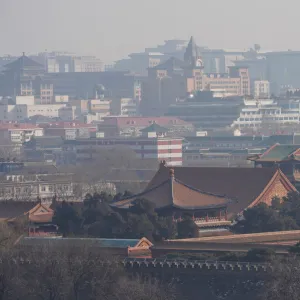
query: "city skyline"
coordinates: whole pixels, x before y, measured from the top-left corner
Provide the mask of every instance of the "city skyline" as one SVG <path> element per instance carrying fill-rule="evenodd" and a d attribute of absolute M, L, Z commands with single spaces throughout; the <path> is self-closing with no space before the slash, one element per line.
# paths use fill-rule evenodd
<path fill-rule="evenodd" d="M 285 14 L 281 13 L 289 7 L 297 8 L 296 0 L 288 0 L 283 3 L 275 3 L 268 0 L 261 2 L 257 0 L 251 2 L 249 6 L 241 5 L 241 1 L 231 0 L 225 2 L 219 1 L 212 3 L 191 0 L 184 2 L 166 0 L 162 3 L 154 0 L 149 3 L 142 3 L 136 0 L 121 1 L 117 0 L 108 2 L 92 0 L 85 1 L 53 0 L 50 4 L 45 1 L 30 0 L 25 2 L 20 0 L 2 0 L 0 6 L 0 20 L 1 44 L 0 55 L 8 54 L 19 55 L 23 52 L 30 53 L 57 50 L 69 51 L 81 54 L 95 55 L 107 63 L 126 57 L 129 53 L 142 51 L 147 47 L 163 43 L 164 40 L 176 38 L 187 39 L 193 34 L 199 46 L 207 46 L 211 48 L 237 48 L 246 49 L 255 43 L 261 44 L 262 49 L 271 50 L 300 50 L 300 42 L 290 37 L 297 35 L 297 30 L 293 23 L 296 17 L 296 9 L 289 9 Z"/>

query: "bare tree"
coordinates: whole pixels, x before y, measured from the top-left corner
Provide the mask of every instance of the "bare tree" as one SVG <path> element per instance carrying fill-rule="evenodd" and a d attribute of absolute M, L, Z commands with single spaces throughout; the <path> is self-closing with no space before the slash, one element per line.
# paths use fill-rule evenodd
<path fill-rule="evenodd" d="M 102 192 L 106 192 L 107 194 L 114 195 L 116 194 L 116 185 L 112 183 L 94 182 L 95 183 L 89 182 L 78 182 L 73 185 L 73 193 L 75 198 L 78 199 L 82 199 L 88 194 L 99 194 Z"/>
<path fill-rule="evenodd" d="M 69 244 L 67 240 L 61 240 L 65 246 L 58 242 L 47 242 L 43 245 L 30 244 L 19 243 L 21 237 L 14 230 L 0 223 L 0 300 L 19 300 L 23 299 L 38 300 L 124 300 L 175 300 L 175 293 L 172 285 L 166 286 L 154 279 L 146 279 L 141 277 L 129 278 L 121 264 L 121 259 L 113 256 L 102 250 L 92 241 L 90 246 L 75 243 Z"/>
<path fill-rule="evenodd" d="M 171 284 L 164 285 L 158 280 L 154 278 L 145 278 L 137 277 L 130 279 L 122 277 L 118 282 L 118 292 L 115 299 L 134 300 L 138 300 L 142 299 L 149 300 L 176 300 L 176 292 L 174 286 Z"/>
<path fill-rule="evenodd" d="M 27 249 L 25 261 L 29 263 L 24 264 L 22 276 L 25 281 L 27 289 L 22 290 L 24 297 L 29 299 L 56 300 L 83 300 L 87 299 L 100 300 L 139 300 L 143 299 L 148 300 L 171 300 L 175 299 L 174 289 L 170 286 L 164 286 L 155 279 L 129 278 L 120 264 L 120 259 L 115 258 L 93 246 L 90 247 L 80 246 L 53 247 L 48 245 L 47 247 L 40 247 Z M 0 284 L 0 293 L 1 291 L 1 282 Z"/>
<path fill-rule="evenodd" d="M 16 182 L 14 185 L 13 189 L 13 193 L 9 195 L 7 192 L 5 195 L 6 199 L 11 199 L 13 198 L 13 200 L 18 201 L 25 202 L 29 201 L 33 201 L 37 198 L 38 194 L 37 191 L 38 187 L 33 185 L 34 184 L 27 184 Z M 13 197 L 10 197 L 12 196 L 13 194 Z"/>
<path fill-rule="evenodd" d="M 74 197 L 73 190 L 73 183 L 65 183 L 63 184 L 56 184 L 55 187 L 55 195 L 59 201 L 67 201 Z"/>
<path fill-rule="evenodd" d="M 295 256 L 296 257 L 290 257 L 279 262 L 274 262 L 273 269 L 269 275 L 270 275 L 265 285 L 264 290 L 262 297 L 263 300 L 298 300 L 300 293 L 300 261 L 299 257 Z"/>
<path fill-rule="evenodd" d="M 67 262 L 68 278 L 69 276 L 70 288 L 69 293 L 72 299 L 78 300 L 81 299 L 102 299 L 108 299 L 109 295 L 113 293 L 113 289 L 112 287 L 120 271 L 120 266 L 109 254 L 102 251 L 94 251 L 87 247 L 82 247 L 80 251 L 82 255 L 78 255 L 78 251 L 73 249 L 67 250 L 68 254 L 66 258 Z"/>
<path fill-rule="evenodd" d="M 10 142 L 4 143 L 0 141 L 0 159 L 4 160 L 5 161 L 15 161 L 20 160 L 20 159 L 22 156 L 21 146 L 14 144 Z"/>
<path fill-rule="evenodd" d="M 25 263 L 23 267 L 23 276 L 25 277 L 27 286 L 25 298 L 31 299 L 52 300 L 58 300 L 67 299 L 67 292 L 69 283 L 65 260 L 63 259 L 63 255 L 57 251 L 52 251 L 47 247 L 33 247 L 25 255 Z"/>
<path fill-rule="evenodd" d="M 20 237 L 18 233 L 10 228 L 4 223 L 0 223 L 0 300 L 13 299 L 19 299 L 20 292 L 24 284 L 23 285 L 20 269 L 20 265 L 16 259 L 17 255 L 16 254 L 17 252 L 14 246 Z"/>

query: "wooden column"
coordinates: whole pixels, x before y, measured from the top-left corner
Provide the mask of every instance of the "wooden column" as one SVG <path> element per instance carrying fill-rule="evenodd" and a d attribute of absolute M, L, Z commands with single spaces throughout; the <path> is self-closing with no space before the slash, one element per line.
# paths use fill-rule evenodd
<path fill-rule="evenodd" d="M 225 214 L 225 219 L 227 222 L 227 209 L 226 207 Z"/>
<path fill-rule="evenodd" d="M 219 214 L 219 221 L 221 221 L 222 217 L 222 211 L 220 209 Z"/>

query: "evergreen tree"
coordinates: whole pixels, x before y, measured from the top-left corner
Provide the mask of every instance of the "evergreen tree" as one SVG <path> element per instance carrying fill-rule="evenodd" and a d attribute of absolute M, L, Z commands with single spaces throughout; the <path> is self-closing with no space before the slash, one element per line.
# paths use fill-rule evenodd
<path fill-rule="evenodd" d="M 80 231 L 81 220 L 78 213 L 73 206 L 64 201 L 63 201 L 61 205 L 56 207 L 56 209 L 53 218 L 53 223 L 57 225 L 59 231 L 64 237 L 69 235 L 76 234 Z"/>
<path fill-rule="evenodd" d="M 180 239 L 185 238 L 194 238 L 199 237 L 199 229 L 197 225 L 195 223 L 190 217 L 186 216 L 182 221 L 177 223 L 178 238 Z"/>
<path fill-rule="evenodd" d="M 103 238 L 138 238 L 146 237 L 151 240 L 160 240 L 176 238 L 177 234 L 177 225 L 170 216 L 159 216 L 156 211 L 153 203 L 145 199 L 137 199 L 131 207 L 125 211 L 111 209 L 109 203 L 113 199 L 104 192 L 99 194 L 87 194 L 84 200 L 84 207 L 79 216 L 77 212 L 68 204 L 64 202 L 62 205 L 57 207 L 53 220 L 59 227 L 60 232 L 65 236 L 79 232 L 79 228 L 89 236 Z M 193 230 L 186 236 L 196 236 Z M 198 227 L 192 222 L 196 228 Z"/>
<path fill-rule="evenodd" d="M 252 233 L 265 232 L 278 231 L 298 229 L 298 226 L 294 219 L 291 216 L 281 212 L 281 207 L 279 212 L 271 207 L 268 207 L 264 202 L 258 205 L 248 209 L 243 214 L 244 218 L 236 223 L 234 227 L 234 230 L 239 233 Z"/>

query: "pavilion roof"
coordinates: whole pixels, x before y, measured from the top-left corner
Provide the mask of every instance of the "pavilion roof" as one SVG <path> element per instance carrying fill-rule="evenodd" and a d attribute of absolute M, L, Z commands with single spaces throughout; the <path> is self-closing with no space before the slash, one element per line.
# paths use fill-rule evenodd
<path fill-rule="evenodd" d="M 235 215 L 259 202 L 270 189 L 274 182 L 280 179 L 289 192 L 297 190 L 279 168 L 237 168 L 215 167 L 169 167 L 162 163 L 161 166 L 146 188 L 142 193 L 128 199 L 122 200 L 114 204 L 115 207 L 124 208 L 128 208 L 136 199 L 143 198 L 147 199 L 155 204 L 157 208 L 162 208 L 167 206 L 171 206 L 186 209 L 205 209 L 223 206 L 228 208 L 229 217 Z M 174 173 L 174 177 L 170 176 L 171 169 Z"/>
<path fill-rule="evenodd" d="M 25 68 L 32 68 L 32 67 L 36 68 L 38 67 L 42 69 L 43 67 L 43 66 L 30 58 L 24 55 L 12 62 L 5 65 L 4 67 L 8 70 L 21 70 Z"/>
<path fill-rule="evenodd" d="M 153 124 L 147 127 L 140 130 L 142 132 L 155 132 L 164 133 L 169 131 L 168 129 L 156 123 L 153 123 Z"/>
<path fill-rule="evenodd" d="M 300 145 L 288 144 L 283 144 L 285 145 L 280 144 L 276 144 L 271 147 L 265 152 L 256 159 L 254 160 L 258 162 L 261 161 L 279 162 L 282 161 L 289 160 L 293 158 L 293 154 L 299 149 L 300 149 Z"/>
<path fill-rule="evenodd" d="M 116 202 L 112 206 L 119 208 L 129 208 L 138 199 L 147 199 L 155 205 L 156 209 L 160 209 L 168 207 L 172 207 L 187 210 L 222 208 L 226 207 L 230 200 L 223 195 L 219 195 L 203 191 L 188 185 L 177 179 L 172 169 L 170 169 L 170 173 L 166 179 L 159 183 L 149 187 L 143 192 L 126 199 Z"/>

